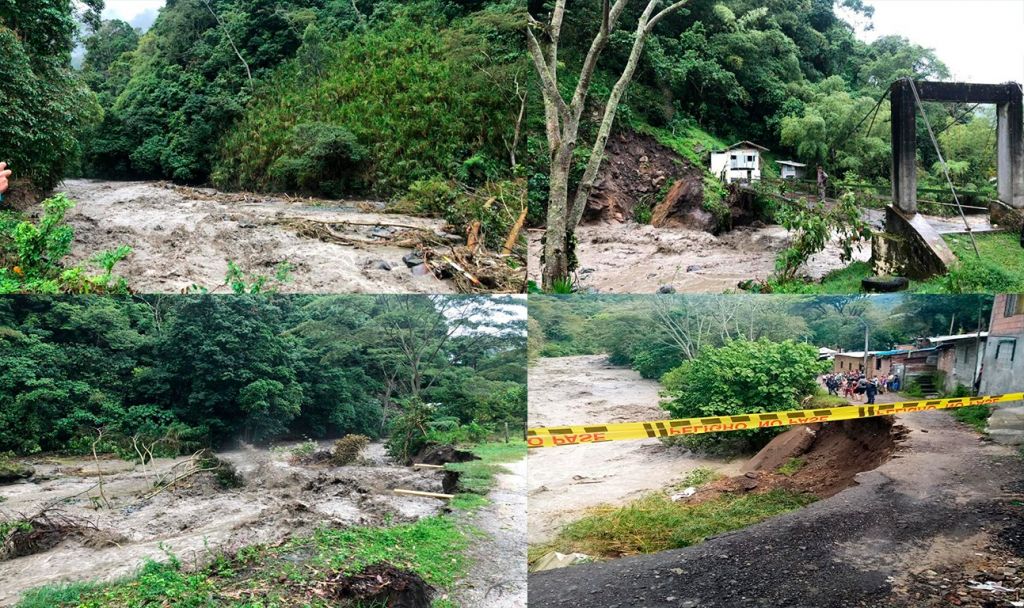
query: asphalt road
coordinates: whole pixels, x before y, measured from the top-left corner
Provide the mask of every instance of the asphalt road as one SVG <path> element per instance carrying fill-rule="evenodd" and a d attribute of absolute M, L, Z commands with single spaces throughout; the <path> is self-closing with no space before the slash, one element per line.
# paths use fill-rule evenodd
<path fill-rule="evenodd" d="M 532 574 L 528 583 L 530 608 L 623 608 L 628 607 L 719 608 L 767 607 L 816 608 L 888 607 L 901 605 L 893 599 L 893 589 L 915 572 L 965 562 L 991 544 L 1008 519 L 1000 506 L 1024 477 L 1024 463 L 1014 450 L 983 441 L 971 430 L 955 422 L 946 411 L 907 414 L 898 421 L 911 431 L 894 458 L 875 470 L 858 475 L 858 485 L 808 507 L 708 541 L 693 547 Z"/>

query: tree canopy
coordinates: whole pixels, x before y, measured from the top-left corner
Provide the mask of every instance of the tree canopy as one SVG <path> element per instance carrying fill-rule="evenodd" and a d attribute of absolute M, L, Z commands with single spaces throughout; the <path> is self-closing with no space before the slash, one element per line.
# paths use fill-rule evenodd
<path fill-rule="evenodd" d="M 355 433 L 376 437 L 389 435 L 412 401 L 431 405 L 421 440 L 458 436 L 457 429 L 468 425 L 485 433 L 503 423 L 520 425 L 526 420 L 525 341 L 522 304 L 510 299 L 410 296 L 204 296 L 84 297 L 9 297 L 0 302 L 0 451 L 30 453 L 42 450 L 83 449 L 101 427 L 114 443 L 138 435 L 177 451 L 240 440 L 258 442 L 304 436 L 319 438 Z"/>

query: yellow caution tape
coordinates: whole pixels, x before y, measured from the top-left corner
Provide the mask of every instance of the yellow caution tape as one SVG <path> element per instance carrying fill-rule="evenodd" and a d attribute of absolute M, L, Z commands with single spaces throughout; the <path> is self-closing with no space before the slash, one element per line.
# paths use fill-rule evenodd
<path fill-rule="evenodd" d="M 656 421 L 531 428 L 527 430 L 527 443 L 530 448 L 551 447 L 622 440 L 631 440 L 777 427 L 883 416 L 904 413 L 956 408 L 979 405 L 987 405 L 1024 400 L 1024 393 L 1010 393 L 1001 395 L 922 400 L 870 405 L 851 405 L 828 408 L 756 413 L 742 415 L 662 420 Z"/>

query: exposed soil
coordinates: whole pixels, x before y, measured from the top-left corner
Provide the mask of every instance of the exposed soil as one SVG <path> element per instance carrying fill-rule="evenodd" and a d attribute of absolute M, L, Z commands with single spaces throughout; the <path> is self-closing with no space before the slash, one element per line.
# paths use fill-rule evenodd
<path fill-rule="evenodd" d="M 616 133 L 609 139 L 605 152 L 605 158 L 584 212 L 584 222 L 632 220 L 637 206 L 641 203 L 652 209 L 661 201 L 660 192 L 669 182 L 688 183 L 695 180 L 702 184 L 701 170 L 694 167 L 669 148 L 660 144 L 652 138 L 628 130 Z"/>
<path fill-rule="evenodd" d="M 468 607 L 505 608 L 525 608 L 527 600 L 526 578 L 527 574 L 527 459 L 503 465 L 509 472 L 496 475 L 497 485 L 488 495 L 490 504 L 469 516 L 468 523 L 474 528 L 482 532 L 482 537 L 475 540 L 467 552 L 472 564 L 466 578 L 458 584 L 453 596 L 459 605 Z"/>
<path fill-rule="evenodd" d="M 232 551 L 251 544 L 273 544 L 291 536 L 310 532 L 317 526 L 387 525 L 414 521 L 440 512 L 444 505 L 437 500 L 395 495 L 391 490 L 399 488 L 439 492 L 443 484 L 440 470 L 417 470 L 392 464 L 378 442 L 368 447 L 358 465 L 339 467 L 323 464 L 306 467 L 263 449 L 245 448 L 216 454 L 235 468 L 244 485 L 236 489 L 223 489 L 211 473 L 200 474 L 145 501 L 138 498 L 152 489 L 154 480 L 186 459 L 158 459 L 145 468 L 115 459 L 100 460 L 104 494 L 111 508 L 103 507 L 98 487 L 97 465 L 92 459 L 52 458 L 33 460 L 36 477 L 0 488 L 0 519 L 20 519 L 56 504 L 60 515 L 112 541 L 99 544 L 85 534 L 63 534 L 52 547 L 41 543 L 33 553 L 0 562 L 0 606 L 12 605 L 25 590 L 47 584 L 86 580 L 113 580 L 133 573 L 145 559 L 163 559 L 167 550 L 189 565 L 201 565 L 214 550 Z"/>
<path fill-rule="evenodd" d="M 972 581 L 1009 581 L 1008 587 L 1017 589 L 1024 555 L 1024 527 L 1021 523 L 1020 496 L 1024 486 L 1024 462 L 1012 449 L 981 440 L 977 434 L 942 410 L 899 415 L 896 421 L 909 431 L 894 456 L 876 469 L 858 474 L 854 485 L 812 505 L 735 532 L 724 534 L 692 547 L 533 574 L 529 579 L 531 605 L 555 607 L 734 608 L 738 607 L 839 608 L 916 608 L 938 606 L 1009 607 L 1016 596 L 1001 592 L 969 589 Z"/>
<path fill-rule="evenodd" d="M 341 575 L 332 583 L 336 584 L 336 594 L 338 598 L 363 605 L 381 606 L 385 608 L 430 608 L 434 589 L 414 572 L 399 569 L 390 564 L 382 563 L 369 566 L 362 572 L 347 576 Z"/>
<path fill-rule="evenodd" d="M 224 194 L 211 189 L 182 187 L 160 182 L 120 182 L 68 179 L 61 190 L 77 203 L 68 216 L 76 234 L 71 257 L 74 261 L 86 261 L 97 253 L 127 244 L 135 251 L 116 268 L 119 275 L 126 277 L 132 290 L 148 293 L 176 293 L 195 284 L 212 290 L 224 284 L 230 259 L 249 275 L 274 276 L 277 266 L 285 261 L 293 266 L 291 280 L 278 291 L 301 293 L 452 293 L 452 282 L 436 279 L 430 272 L 414 273 L 402 260 L 412 249 L 395 245 L 406 228 L 390 226 L 396 224 L 422 229 L 445 240 L 443 221 L 381 213 L 384 204 L 364 201 L 313 201 L 243 193 Z M 331 226 L 331 232 L 366 244 L 343 244 L 307 235 L 310 224 Z"/>
<path fill-rule="evenodd" d="M 564 448 L 533 449 L 528 453 L 529 501 L 528 541 L 532 544 L 550 540 L 564 524 L 579 518 L 583 510 L 603 504 L 620 505 L 648 492 L 677 483 L 694 469 L 707 467 L 728 475 L 738 473 L 742 461 L 727 462 L 696 455 L 680 446 L 666 447 L 657 439 L 581 445 Z M 605 356 L 577 356 L 558 358 L 541 358 L 529 371 L 529 427 L 581 424 L 596 422 L 625 422 L 666 418 L 668 413 L 659 407 L 658 382 L 643 379 L 633 370 L 609 365 Z"/>
<path fill-rule="evenodd" d="M 856 483 L 855 478 L 858 473 L 874 469 L 890 458 L 897 448 L 897 441 L 906 435 L 906 428 L 894 426 L 891 416 L 829 423 L 797 426 L 779 435 L 743 466 L 743 475 L 721 479 L 701 488 L 688 502 L 700 503 L 727 493 L 760 493 L 781 489 L 814 494 L 820 498 L 827 498 Z M 779 472 L 779 468 L 789 463 L 797 458 L 799 468 L 790 474 Z"/>
<path fill-rule="evenodd" d="M 582 290 L 595 290 L 602 293 L 654 293 L 662 286 L 670 285 L 681 293 L 719 293 L 737 289 L 738 282 L 766 278 L 774 273 L 775 255 L 789 244 L 790 233 L 780 226 L 755 223 L 716 236 L 704 231 L 685 228 L 661 228 L 633 223 L 607 223 L 580 226 L 577 230 L 578 282 Z M 840 258 L 841 250 L 838 239 L 833 239 L 822 252 L 812 257 L 800 273 L 816 280 L 832 271 L 847 266 Z M 531 230 L 530 235 L 530 279 L 540 283 L 543 231 Z M 870 243 L 855 249 L 854 260 L 865 261 L 870 259 Z"/>
<path fill-rule="evenodd" d="M 425 446 L 413 459 L 414 463 L 437 465 L 466 462 L 480 459 L 470 452 L 464 450 L 460 450 L 450 445 L 435 445 Z"/>

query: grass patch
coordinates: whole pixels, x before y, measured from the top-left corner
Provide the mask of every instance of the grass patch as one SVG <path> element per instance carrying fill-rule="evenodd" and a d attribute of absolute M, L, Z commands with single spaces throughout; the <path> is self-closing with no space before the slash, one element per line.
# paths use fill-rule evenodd
<path fill-rule="evenodd" d="M 508 443 L 500 442 L 481 443 L 468 449 L 481 460 L 458 463 L 447 463 L 446 468 L 460 473 L 459 486 L 462 490 L 450 504 L 455 509 L 475 510 L 489 503 L 486 496 L 495 484 L 495 475 L 509 471 L 501 464 L 520 460 L 526 456 L 526 441 L 512 441 Z"/>
<path fill-rule="evenodd" d="M 777 468 L 777 472 L 786 476 L 792 476 L 805 466 L 805 459 L 797 457 L 793 457 L 789 459 L 782 465 Z"/>
<path fill-rule="evenodd" d="M 309 536 L 293 540 L 279 547 L 248 547 L 231 556 L 217 556 L 209 566 L 189 572 L 174 555 L 166 562 L 148 561 L 136 577 L 113 583 L 60 585 L 41 588 L 28 593 L 17 608 L 133 608 L 143 606 L 174 606 L 180 608 L 219 606 L 242 608 L 300 605 L 315 608 L 339 605 L 336 598 L 319 598 L 315 592 L 331 576 L 356 573 L 381 561 L 415 572 L 438 589 L 449 590 L 468 567 L 463 552 L 469 543 L 468 532 L 460 529 L 449 517 L 428 517 L 414 523 L 384 528 L 359 527 L 340 530 L 324 528 Z M 434 607 L 453 606 L 446 600 L 439 600 Z"/>
<path fill-rule="evenodd" d="M 688 472 L 678 485 L 682 487 L 699 487 L 721 478 L 722 475 L 710 468 L 705 467 L 701 467 Z"/>
<path fill-rule="evenodd" d="M 566 526 L 551 543 L 531 548 L 530 561 L 535 561 L 552 550 L 564 553 L 579 552 L 595 557 L 608 558 L 650 553 L 698 544 L 709 537 L 748 526 L 776 515 L 802 507 L 817 499 L 811 495 L 778 490 L 761 494 L 727 495 L 699 504 L 676 503 L 663 493 L 650 494 L 622 507 L 600 507 L 591 509 L 586 516 Z"/>
<path fill-rule="evenodd" d="M 945 240 L 959 260 L 959 265 L 951 270 L 947 275 L 922 281 L 911 281 L 907 291 L 913 293 L 1010 293 L 1024 291 L 1024 251 L 1020 248 L 1018 234 L 1005 232 L 975 234 L 981 260 L 976 256 L 968 236 L 956 234 L 943 235 Z M 874 274 L 870 265 L 865 262 L 855 262 L 846 267 L 833 271 L 824 277 L 820 283 L 794 281 L 782 284 L 772 283 L 773 293 L 832 294 L 857 293 L 861 291 L 861 280 Z"/>
<path fill-rule="evenodd" d="M 959 421 L 969 425 L 980 433 L 985 433 L 988 421 L 992 411 L 992 407 L 985 405 L 978 405 L 952 409 L 949 411 L 953 417 Z"/>

